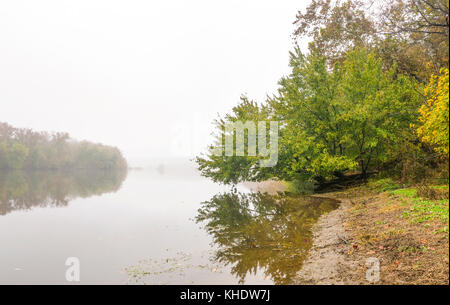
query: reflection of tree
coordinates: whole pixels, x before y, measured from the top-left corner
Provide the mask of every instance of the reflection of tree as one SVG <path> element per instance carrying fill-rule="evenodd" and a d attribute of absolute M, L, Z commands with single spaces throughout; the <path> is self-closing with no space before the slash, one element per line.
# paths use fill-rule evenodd
<path fill-rule="evenodd" d="M 70 200 L 79 197 L 83 198 L 101 194 L 107 192 L 114 192 L 119 189 L 127 174 L 127 170 L 79 170 L 75 171 L 34 171 L 30 172 L 24 171 L 4 171 L 0 173 L 0 215 L 4 215 L 15 210 L 25 210 L 34 207 L 53 207 L 66 206 Z"/>
<path fill-rule="evenodd" d="M 232 265 L 232 273 L 239 278 L 240 283 L 243 283 L 248 273 L 255 273 L 260 268 L 264 269 L 266 276 L 270 276 L 275 284 L 289 284 L 300 268 L 312 243 L 312 237 L 311 228 L 321 214 L 332 210 L 337 207 L 337 201 L 331 199 L 310 197 L 294 197 L 256 193 L 246 194 L 239 193 L 234 190 L 232 192 L 217 195 L 207 202 L 203 202 L 196 218 L 197 222 L 205 223 L 205 228 L 212 237 L 218 248 L 215 259 L 220 262 Z"/>

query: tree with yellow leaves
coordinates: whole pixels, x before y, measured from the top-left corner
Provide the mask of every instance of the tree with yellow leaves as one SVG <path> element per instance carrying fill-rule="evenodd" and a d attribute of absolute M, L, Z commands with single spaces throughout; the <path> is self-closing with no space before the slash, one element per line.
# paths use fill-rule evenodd
<path fill-rule="evenodd" d="M 427 99 L 427 103 L 420 108 L 419 111 L 420 115 L 419 120 L 422 125 L 417 128 L 418 134 L 422 141 L 433 146 L 436 151 L 448 158 L 449 154 L 449 69 L 441 69 L 440 75 L 432 76 L 429 84 L 425 89 L 425 95 Z"/>

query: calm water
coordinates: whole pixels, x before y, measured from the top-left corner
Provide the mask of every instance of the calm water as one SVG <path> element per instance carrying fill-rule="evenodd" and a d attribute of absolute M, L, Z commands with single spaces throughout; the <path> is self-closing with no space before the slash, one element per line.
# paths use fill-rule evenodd
<path fill-rule="evenodd" d="M 92 284 L 288 284 L 296 274 L 311 245 L 311 227 L 321 214 L 336 208 L 337 202 L 325 199 L 284 197 L 251 193 L 243 187 L 232 188 L 218 185 L 200 177 L 191 166 L 161 166 L 154 170 L 131 171 L 127 173 L 113 172 L 84 172 L 70 173 L 42 172 L 36 173 L 12 172 L 0 173 L 0 284 L 24 283 L 29 284 L 66 284 L 66 258 L 77 257 L 80 261 L 81 284 Z"/>

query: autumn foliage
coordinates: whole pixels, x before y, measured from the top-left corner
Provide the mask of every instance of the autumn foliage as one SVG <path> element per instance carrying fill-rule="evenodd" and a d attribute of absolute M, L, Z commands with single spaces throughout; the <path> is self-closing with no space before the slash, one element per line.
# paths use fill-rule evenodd
<path fill-rule="evenodd" d="M 428 101 L 419 109 L 420 115 L 419 120 L 422 125 L 418 127 L 417 131 L 422 141 L 433 146 L 437 152 L 448 158 L 449 154 L 449 69 L 442 69 L 440 75 L 433 75 L 428 85 L 425 89 L 425 95 Z"/>

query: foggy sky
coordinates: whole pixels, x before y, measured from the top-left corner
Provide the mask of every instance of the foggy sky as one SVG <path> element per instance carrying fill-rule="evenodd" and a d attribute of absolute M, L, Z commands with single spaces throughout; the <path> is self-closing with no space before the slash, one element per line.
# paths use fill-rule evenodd
<path fill-rule="evenodd" d="M 68 132 L 73 138 L 118 146 L 132 165 L 156 157 L 178 157 L 195 155 L 206 146 L 215 114 L 227 112 L 239 102 L 239 96 L 245 92 L 252 99 L 263 101 L 266 95 L 275 92 L 279 78 L 288 73 L 288 52 L 292 47 L 293 22 L 298 9 L 304 9 L 309 1 L 277 0 L 215 1 L 211 0 L 133 1 L 92 0 L 62 1 L 15 1 L 0 1 L 0 120 L 16 127 L 27 127 L 39 130 Z"/>

